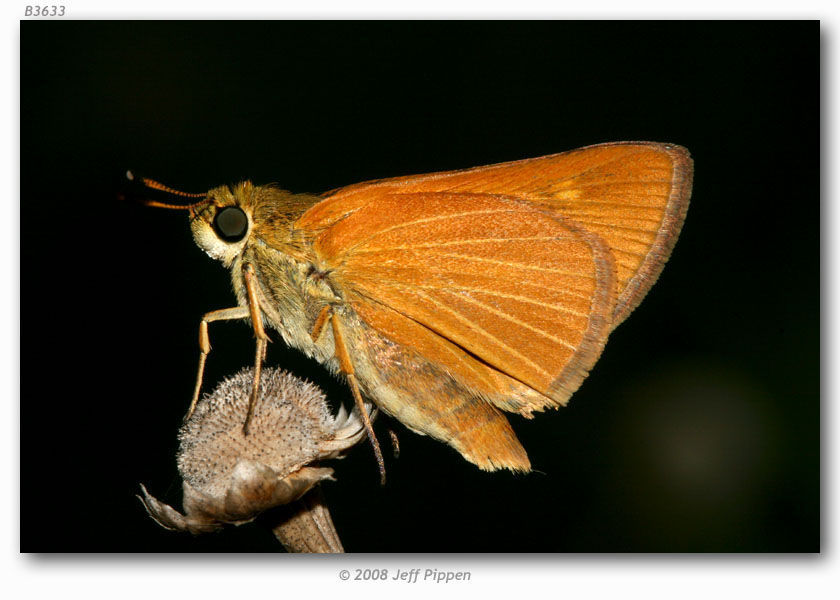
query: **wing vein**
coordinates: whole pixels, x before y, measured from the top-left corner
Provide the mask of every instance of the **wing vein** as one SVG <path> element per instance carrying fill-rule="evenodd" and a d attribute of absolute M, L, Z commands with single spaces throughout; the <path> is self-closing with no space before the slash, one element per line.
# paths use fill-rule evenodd
<path fill-rule="evenodd" d="M 553 376 L 526 356 L 506 344 L 494 336 L 474 322 L 464 317 L 457 311 L 438 302 L 421 292 L 417 293 L 422 296 L 428 301 L 438 306 L 438 308 L 449 313 L 460 322 L 491 340 L 497 345 L 508 350 L 510 353 L 515 355 L 538 371 L 550 378 Z"/>
<path fill-rule="evenodd" d="M 354 244 L 354 247 L 360 245 L 377 236 L 396 230 L 416 225 L 438 221 L 458 218 L 468 216 L 496 214 L 501 214 L 517 212 L 511 209 L 490 209 L 486 210 L 477 210 L 451 214 L 437 215 L 430 217 L 403 222 L 386 228 L 375 231 L 367 237 Z M 404 195 L 414 195 L 410 193 Z M 402 194 L 393 194 L 397 196 Z"/>
<path fill-rule="evenodd" d="M 603 162 L 599 162 L 582 171 L 574 173 L 554 181 L 555 184 L 574 179 L 580 177 L 589 173 L 608 164 L 622 160 L 627 160 L 629 156 L 631 156 L 642 153 L 647 149 L 643 148 L 637 148 L 635 152 L 631 152 L 622 156 L 606 158 Z"/>
<path fill-rule="evenodd" d="M 648 246 L 652 245 L 653 239 L 645 239 L 639 236 L 623 235 L 613 232 L 609 232 L 610 239 L 616 239 L 625 240 Z M 645 231 L 644 233 L 649 233 L 653 238 L 654 232 Z M 597 229 L 593 229 L 595 233 L 600 233 Z M 590 224 L 592 225 L 601 226 L 600 224 Z M 611 226 L 604 225 L 604 227 L 609 227 Z"/>
<path fill-rule="evenodd" d="M 589 205 L 600 206 L 619 207 L 623 208 L 627 207 L 638 208 L 644 208 L 652 210 L 661 210 L 665 208 L 665 206 L 620 202 L 599 201 L 595 200 L 590 201 L 576 200 L 566 201 L 557 199 L 556 204 L 562 206 L 564 210 L 569 207 L 575 205 Z M 663 197 L 664 199 L 665 196 L 658 194 L 648 194 Z M 539 203 L 541 204 L 545 204 L 544 200 Z M 633 194 L 637 196 L 642 194 Z"/>
<path fill-rule="evenodd" d="M 443 287 L 427 284 L 405 284 L 395 281 L 390 282 L 395 287 L 410 290 L 438 290 L 446 292 L 453 290 L 488 294 L 502 298 L 511 299 L 562 312 L 585 318 L 589 317 L 588 313 L 583 313 L 560 305 L 550 304 L 526 297 L 513 294 L 508 294 L 488 289 L 454 285 L 449 285 Z"/>
<path fill-rule="evenodd" d="M 518 237 L 496 238 L 478 238 L 440 242 L 434 242 L 415 244 L 384 247 L 358 249 L 354 253 L 364 253 L 381 252 L 393 250 L 408 250 L 422 248 L 431 248 L 467 244 L 476 244 L 500 242 L 523 241 L 554 241 L 570 239 L 577 239 L 573 236 L 537 236 L 533 237 Z"/>
<path fill-rule="evenodd" d="M 458 296 L 458 298 L 479 306 L 488 311 L 500 317 L 543 336 L 546 338 L 575 351 L 577 348 L 565 341 L 543 330 L 533 326 L 512 316 L 505 312 L 494 308 L 473 298 L 466 296 Z"/>
<path fill-rule="evenodd" d="M 543 272 L 550 272 L 566 276 L 581 277 L 581 274 L 569 271 L 553 268 L 499 260 L 482 257 L 473 256 L 454 253 L 441 253 L 435 255 L 444 258 L 453 258 L 498 265 L 503 266 Z M 588 296 L 568 290 L 556 290 L 556 291 L 584 299 L 588 299 Z M 593 277 L 585 277 L 590 279 Z"/>
<path fill-rule="evenodd" d="M 612 252 L 618 253 L 645 258 L 649 253 L 642 253 L 634 252 L 627 250 L 616 248 L 611 248 Z"/>
<path fill-rule="evenodd" d="M 662 219 L 647 219 L 636 217 L 621 217 L 621 221 L 641 221 L 651 223 L 655 228 L 634 227 L 629 225 L 620 225 L 614 224 L 614 218 L 597 213 L 563 210 L 563 216 L 573 217 L 573 220 L 581 224 L 586 223 L 598 225 L 605 225 L 614 228 L 650 232 L 661 224 Z"/>
<path fill-rule="evenodd" d="M 535 265 L 529 265 L 521 263 L 511 262 L 483 257 L 467 255 L 455 253 L 436 253 L 432 256 L 436 258 L 452 258 L 497 265 L 541 272 L 547 272 L 565 276 L 589 279 L 593 279 L 595 276 L 590 276 L 576 272 L 560 269 Z"/>
<path fill-rule="evenodd" d="M 560 186 L 563 191 L 603 186 L 628 185 L 635 185 L 666 184 L 670 185 L 671 183 L 670 173 L 665 168 L 661 171 L 667 175 L 664 179 L 630 180 L 614 181 L 610 180 L 602 181 L 594 181 L 586 183 L 582 183 L 566 186 Z"/>

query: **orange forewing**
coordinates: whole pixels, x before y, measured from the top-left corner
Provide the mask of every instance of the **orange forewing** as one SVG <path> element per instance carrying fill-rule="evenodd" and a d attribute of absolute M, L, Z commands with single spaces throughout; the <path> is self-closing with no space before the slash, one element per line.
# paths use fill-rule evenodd
<path fill-rule="evenodd" d="M 328 199 L 307 212 L 301 220 L 302 226 L 321 229 L 388 193 L 436 192 L 500 194 L 543 205 L 577 223 L 584 229 L 600 236 L 614 254 L 616 265 L 617 299 L 612 326 L 619 324 L 638 304 L 655 281 L 668 258 L 681 228 L 688 207 L 692 178 L 692 163 L 687 151 L 676 145 L 641 142 L 625 142 L 599 145 L 553 155 L 463 170 L 387 179 L 349 186 L 327 194 Z"/>
<path fill-rule="evenodd" d="M 422 356 L 480 398 L 504 409 L 528 415 L 534 410 L 565 403 L 597 360 L 609 333 L 639 303 L 654 282 L 673 247 L 688 206 L 692 169 L 688 152 L 677 146 L 651 143 L 613 143 L 550 156 L 459 171 L 396 178 L 354 185 L 330 193 L 301 217 L 294 227 L 307 233 L 322 264 L 362 321 L 385 338 Z M 455 405 L 478 414 L 468 398 L 404 397 L 405 406 L 384 407 L 414 429 L 450 442 L 473 462 L 528 468 L 510 443 L 495 449 L 487 434 L 492 428 L 448 421 Z M 502 427 L 503 416 L 484 411 L 478 420 Z"/>

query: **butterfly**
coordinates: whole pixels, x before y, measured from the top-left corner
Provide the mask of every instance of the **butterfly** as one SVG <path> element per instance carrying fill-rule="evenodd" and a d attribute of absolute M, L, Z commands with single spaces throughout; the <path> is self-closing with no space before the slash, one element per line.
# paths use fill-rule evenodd
<path fill-rule="evenodd" d="M 208 322 L 226 319 L 250 319 L 257 335 L 254 398 L 269 328 L 278 331 L 283 340 L 347 379 L 385 477 L 381 453 L 373 435 L 365 399 L 412 430 L 449 444 L 467 460 L 485 470 L 530 471 L 530 461 L 504 413 L 514 413 L 527 418 L 540 411 L 565 405 L 599 358 L 610 332 L 632 313 L 656 280 L 675 245 L 687 212 L 694 168 L 688 150 L 673 144 L 618 141 L 552 155 L 461 170 L 377 180 L 343 187 L 321 195 L 293 194 L 273 186 L 256 186 L 249 182 L 215 188 L 204 194 L 184 194 L 143 178 L 145 187 L 201 199 L 187 206 L 147 200 L 149 205 L 188 210 L 193 237 L 199 246 L 230 269 L 238 305 L 206 314 L 200 326 L 201 359 L 193 402 L 197 399 L 209 346 Z"/>

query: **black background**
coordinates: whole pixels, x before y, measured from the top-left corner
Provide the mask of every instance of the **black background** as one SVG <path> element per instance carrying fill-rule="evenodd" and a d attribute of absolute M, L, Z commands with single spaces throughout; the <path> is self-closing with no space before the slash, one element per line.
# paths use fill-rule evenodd
<path fill-rule="evenodd" d="M 480 472 L 449 448 L 396 426 L 403 447 L 400 459 L 387 458 L 389 481 L 382 489 L 369 446 L 360 446 L 336 466 L 337 481 L 325 487 L 334 520 L 348 552 L 425 552 L 817 551 L 819 547 L 819 23 L 362 22 L 21 23 L 21 546 L 23 551 L 273 551 L 280 546 L 256 524 L 198 537 L 165 531 L 150 520 L 134 496 L 142 481 L 155 496 L 180 507 L 180 485 L 174 461 L 177 429 L 191 393 L 197 357 L 197 326 L 202 313 L 234 304 L 228 274 L 193 244 L 184 215 L 117 202 L 118 179 L 128 166 L 189 192 L 246 179 L 313 193 L 368 179 L 468 167 L 547 154 L 605 141 L 649 139 L 689 147 L 697 167 L 691 209 L 671 260 L 646 300 L 612 336 L 602 357 L 567 409 L 511 420 L 537 471 L 529 476 Z M 254 342 L 246 324 L 212 325 L 208 385 L 250 363 Z M 345 387 L 274 336 L 268 359 L 322 385 L 333 403 L 351 401 Z M 376 427 L 388 450 L 384 418 Z"/>

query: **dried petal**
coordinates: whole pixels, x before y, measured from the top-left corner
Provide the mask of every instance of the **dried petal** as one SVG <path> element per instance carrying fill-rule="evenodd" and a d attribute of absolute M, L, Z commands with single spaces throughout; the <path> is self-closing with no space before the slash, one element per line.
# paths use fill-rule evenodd
<path fill-rule="evenodd" d="M 170 530 L 187 531 L 195 534 L 209 532 L 219 529 L 220 525 L 214 521 L 200 518 L 196 513 L 186 517 L 170 506 L 161 502 L 149 494 L 145 487 L 141 484 L 143 496 L 138 496 L 149 514 L 156 522 L 165 528 Z"/>

